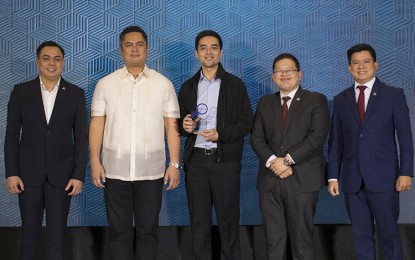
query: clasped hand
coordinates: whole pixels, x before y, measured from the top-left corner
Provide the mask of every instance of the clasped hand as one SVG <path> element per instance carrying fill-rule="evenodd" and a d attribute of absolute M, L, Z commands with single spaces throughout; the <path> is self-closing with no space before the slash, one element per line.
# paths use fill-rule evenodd
<path fill-rule="evenodd" d="M 285 166 L 283 162 L 284 158 L 280 157 L 271 161 L 269 167 L 278 178 L 284 179 L 289 177 L 293 174 L 293 170 L 292 167 L 288 166 Z"/>

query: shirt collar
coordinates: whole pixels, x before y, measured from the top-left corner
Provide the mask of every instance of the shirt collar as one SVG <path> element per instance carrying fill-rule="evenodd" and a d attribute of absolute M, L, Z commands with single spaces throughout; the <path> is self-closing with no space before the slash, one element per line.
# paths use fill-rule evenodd
<path fill-rule="evenodd" d="M 57 82 L 50 93 L 52 93 L 56 91 L 57 91 L 57 90 L 59 87 L 61 79 L 61 78 L 60 76 Z M 40 85 L 42 90 L 45 91 L 50 92 L 46 89 L 45 85 L 42 80 L 40 76 L 39 75 Z"/>
<path fill-rule="evenodd" d="M 285 95 L 280 92 L 281 94 L 281 101 L 283 97 L 289 96 L 291 99 L 291 100 L 295 98 L 294 97 L 299 88 L 299 85 L 297 88 L 292 91 L 287 95 Z"/>
<path fill-rule="evenodd" d="M 200 70 L 200 77 L 199 82 L 200 82 L 204 80 L 211 82 L 213 82 L 217 80 L 218 79 L 219 79 L 218 75 L 216 74 L 212 80 L 207 79 L 203 74 L 202 70 Z"/>
<path fill-rule="evenodd" d="M 375 81 L 376 79 L 376 77 L 373 77 L 371 80 L 363 84 L 362 84 L 355 82 L 354 85 L 354 89 L 356 90 L 358 86 L 363 85 L 367 87 L 368 89 L 372 89 Z"/>
<path fill-rule="evenodd" d="M 150 76 L 150 69 L 145 65 L 145 66 L 143 70 L 139 75 L 137 78 L 137 79 L 141 77 L 142 76 L 146 77 L 144 78 L 149 78 Z M 126 67 L 125 65 L 121 70 L 122 70 L 121 77 L 123 79 L 129 77 L 133 77 L 131 73 L 130 73 Z"/>

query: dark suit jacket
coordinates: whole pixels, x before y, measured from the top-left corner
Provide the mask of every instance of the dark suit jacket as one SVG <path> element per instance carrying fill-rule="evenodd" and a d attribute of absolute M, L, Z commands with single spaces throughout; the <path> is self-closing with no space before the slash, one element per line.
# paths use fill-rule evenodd
<path fill-rule="evenodd" d="M 363 123 L 360 123 L 356 102 L 354 86 L 343 91 L 334 98 L 334 108 L 332 126 L 329 141 L 329 156 L 328 179 L 339 179 L 341 171 L 343 192 L 348 193 L 354 193 L 359 190 L 363 179 L 368 190 L 372 192 L 384 192 L 396 190 L 395 185 L 398 175 L 413 176 L 413 160 L 414 152 L 408 106 L 402 89 L 387 86 L 376 78 L 368 103 Z M 399 142 L 400 160 L 398 160 L 398 155 L 395 134 Z"/>
<path fill-rule="evenodd" d="M 47 125 L 42 98 L 39 78 L 35 79 L 15 86 L 11 94 L 8 106 L 7 125 L 6 131 L 5 148 L 6 177 L 13 176 L 18 176 L 22 179 L 25 186 L 39 186 L 43 184 L 46 177 L 51 184 L 57 187 L 65 187 L 71 178 L 83 181 L 85 177 L 88 141 L 87 136 L 87 117 L 85 97 L 83 90 L 76 86 L 67 82 L 62 77 L 53 110 L 49 123 Z"/>
<path fill-rule="evenodd" d="M 323 154 L 323 146 L 326 140 L 328 133 L 330 120 L 327 100 L 325 96 L 319 93 L 307 91 L 299 87 L 291 104 L 287 116 L 286 127 L 283 128 L 282 123 L 281 100 L 279 92 L 262 97 L 258 104 L 250 142 L 259 159 L 259 169 L 257 185 L 257 189 L 261 191 L 267 191 L 273 188 L 276 183 L 279 179 L 272 171 L 265 166 L 266 162 L 273 154 L 279 157 L 285 157 L 288 152 L 295 162 L 293 169 L 294 174 L 287 179 L 297 191 L 303 192 L 316 191 L 321 189 L 324 183 L 326 161 Z"/>

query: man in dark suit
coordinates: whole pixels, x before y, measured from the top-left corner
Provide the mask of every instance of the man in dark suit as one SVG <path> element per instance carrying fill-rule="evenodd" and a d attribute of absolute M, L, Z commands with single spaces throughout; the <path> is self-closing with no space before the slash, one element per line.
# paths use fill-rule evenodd
<path fill-rule="evenodd" d="M 329 165 L 328 169 L 329 193 L 333 196 L 339 195 L 339 187 L 338 180 L 341 172 L 343 191 L 345 195 L 346 208 L 351 222 L 357 259 L 376 259 L 375 243 L 373 238 L 375 221 L 379 235 L 385 260 L 393 260 L 403 259 L 402 247 L 397 222 L 399 215 L 399 192 L 409 190 L 411 186 L 411 178 L 413 174 L 413 160 L 414 152 L 408 106 L 402 89 L 390 87 L 381 82 L 375 75 L 378 67 L 375 50 L 369 44 L 359 44 L 350 48 L 347 52 L 350 72 L 355 81 L 354 85 L 339 94 L 334 98 L 334 108 L 331 132 L 329 139 Z M 399 143 L 400 158 L 398 155 L 395 135 Z"/>
<path fill-rule="evenodd" d="M 286 259 L 287 235 L 290 239 L 293 259 L 314 259 L 313 236 L 313 222 L 319 190 L 323 187 L 326 162 L 323 153 L 323 147 L 329 131 L 329 114 L 327 100 L 325 96 L 321 94 L 304 90 L 300 85 L 302 74 L 297 58 L 287 52 L 276 56 L 273 65 L 273 80 L 278 86 L 279 92 L 262 97 L 258 104 L 250 142 L 259 159 L 259 168 L 257 186 L 264 230 L 267 241 L 267 257 L 273 260 Z"/>
<path fill-rule="evenodd" d="M 64 49 L 55 42 L 49 41 L 41 44 L 37 49 L 36 63 L 39 71 L 39 78 L 14 86 L 8 105 L 7 125 L 5 143 L 5 158 L 7 186 L 11 194 L 19 194 L 19 203 L 22 221 L 22 234 L 20 252 L 20 259 L 36 259 L 37 255 L 44 210 L 46 210 L 46 220 L 48 232 L 48 244 L 47 251 L 48 259 L 53 260 L 63 259 L 64 245 L 64 233 L 67 223 L 71 197 L 77 195 L 81 192 L 86 169 L 87 153 L 87 117 L 85 97 L 82 89 L 65 81 L 61 76 L 64 65 Z"/>

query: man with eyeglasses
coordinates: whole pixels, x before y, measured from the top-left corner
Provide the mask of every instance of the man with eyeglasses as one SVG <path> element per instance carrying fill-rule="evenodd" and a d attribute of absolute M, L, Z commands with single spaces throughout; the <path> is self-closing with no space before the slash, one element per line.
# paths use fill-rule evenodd
<path fill-rule="evenodd" d="M 323 147 L 329 131 L 329 113 L 327 100 L 324 95 L 303 89 L 300 85 L 302 75 L 299 62 L 296 57 L 289 53 L 284 53 L 277 56 L 274 61 L 272 78 L 278 87 L 279 91 L 262 97 L 258 103 L 250 142 L 259 159 L 259 168 L 257 186 L 264 230 L 267 242 L 267 259 L 280 260 L 286 259 L 287 245 L 287 236 L 289 236 L 293 259 L 314 259 L 313 232 L 314 223 L 313 222 L 319 191 L 324 184 L 326 162 L 323 152 Z"/>
<path fill-rule="evenodd" d="M 354 80 L 354 84 L 336 96 L 333 101 L 333 116 L 329 144 L 328 191 L 333 197 L 340 194 L 338 181 L 341 174 L 346 207 L 352 226 L 355 250 L 357 259 L 362 260 L 376 260 L 376 247 L 373 235 L 375 233 L 374 222 L 376 223 L 376 228 L 385 260 L 400 260 L 404 259 L 399 231 L 397 223 L 399 215 L 399 193 L 410 190 L 412 184 L 414 151 L 409 112 L 403 89 L 388 86 L 375 77 L 378 66 L 376 59 L 376 52 L 372 46 L 362 43 L 351 47 L 347 52 L 350 73 Z"/>

